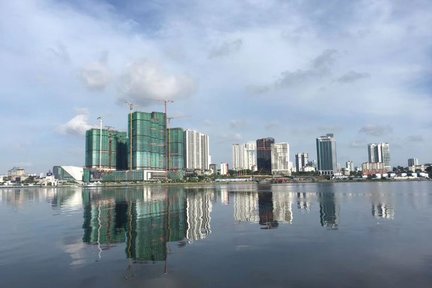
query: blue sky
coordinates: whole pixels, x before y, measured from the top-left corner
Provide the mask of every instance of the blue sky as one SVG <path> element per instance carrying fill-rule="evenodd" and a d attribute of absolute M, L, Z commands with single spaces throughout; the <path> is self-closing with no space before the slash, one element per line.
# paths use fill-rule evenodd
<path fill-rule="evenodd" d="M 213 162 L 231 162 L 231 145 L 267 137 L 290 144 L 292 161 L 296 152 L 307 152 L 315 159 L 315 137 L 333 132 L 337 140 L 338 163 L 352 160 L 358 165 L 367 160 L 367 143 L 384 141 L 390 143 L 392 165 L 406 165 L 407 158 L 416 157 L 423 163 L 432 162 L 431 146 L 432 110 L 432 1 L 278 1 L 274 0 L 166 1 L 64 1 L 30 0 L 26 1 L 1 1 L 0 6 L 0 76 L 1 114 L 0 174 L 15 166 L 21 166 L 34 173 L 47 171 L 54 165 L 84 165 L 84 130 L 98 125 L 97 116 L 104 116 L 104 124 L 126 131 L 128 108 L 124 101 L 135 103 L 140 111 L 163 111 L 162 99 L 172 99 L 168 112 L 173 117 L 172 126 L 195 129 L 209 135 Z"/>

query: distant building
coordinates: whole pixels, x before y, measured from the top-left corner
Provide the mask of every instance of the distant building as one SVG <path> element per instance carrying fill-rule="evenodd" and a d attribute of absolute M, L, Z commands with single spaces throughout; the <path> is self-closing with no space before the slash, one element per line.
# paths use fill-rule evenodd
<path fill-rule="evenodd" d="M 166 125 L 166 114 L 159 112 L 153 112 L 149 113 L 145 112 L 134 112 L 129 114 L 129 121 L 128 125 L 129 129 L 129 139 L 130 143 L 129 152 L 129 167 L 132 169 L 143 170 L 141 169 L 165 170 L 167 165 L 166 160 L 166 138 L 167 134 Z"/>
<path fill-rule="evenodd" d="M 410 166 L 414 166 L 419 165 L 419 160 L 416 158 L 411 158 L 409 159 L 408 160 L 408 164 L 409 168 Z"/>
<path fill-rule="evenodd" d="M 228 173 L 229 168 L 228 163 L 221 163 L 220 166 L 220 175 L 227 175 Z"/>
<path fill-rule="evenodd" d="M 209 143 L 209 136 L 205 134 L 192 130 L 185 130 L 185 143 L 186 147 L 185 148 L 186 168 L 191 169 L 208 170 L 210 162 Z"/>
<path fill-rule="evenodd" d="M 354 164 L 353 161 L 347 161 L 345 166 L 346 170 L 350 172 L 354 172 L 355 170 Z"/>
<path fill-rule="evenodd" d="M 53 169 L 54 178 L 57 180 L 61 181 L 74 182 L 79 182 L 79 183 L 83 181 L 84 168 L 75 166 L 54 166 Z"/>
<path fill-rule="evenodd" d="M 362 164 L 362 174 L 368 176 L 376 174 L 383 174 L 388 172 L 386 167 L 384 163 L 382 162 L 366 162 Z"/>
<path fill-rule="evenodd" d="M 233 144 L 232 150 L 233 162 L 233 169 L 238 171 L 239 170 L 250 170 L 255 171 L 256 169 L 256 160 L 257 156 L 256 147 L 256 143 L 251 142 L 253 143 L 239 144 Z"/>
<path fill-rule="evenodd" d="M 85 168 L 99 168 L 102 170 L 127 170 L 127 157 L 128 153 L 127 146 L 128 141 L 126 132 L 122 132 L 106 129 L 94 129 L 86 130 L 85 155 Z"/>
<path fill-rule="evenodd" d="M 181 128 L 169 128 L 167 133 L 169 146 L 168 147 L 169 163 L 167 169 L 172 170 L 185 169 L 185 131 Z"/>
<path fill-rule="evenodd" d="M 387 143 L 372 143 L 368 145 L 368 162 L 371 163 L 377 163 L 381 162 L 384 163 L 385 168 L 388 172 L 389 171 L 391 170 L 390 161 L 390 153 L 389 144 Z"/>
<path fill-rule="evenodd" d="M 296 155 L 295 153 L 295 158 L 296 172 L 305 172 L 304 169 L 308 162 L 308 153 L 297 153 Z"/>
<path fill-rule="evenodd" d="M 316 139 L 317 156 L 318 162 L 318 170 L 321 175 L 334 175 L 337 171 L 337 165 L 336 144 L 336 140 L 333 134 L 328 134 L 325 136 L 321 136 Z"/>
<path fill-rule="evenodd" d="M 215 164 L 210 164 L 209 166 L 209 170 L 210 170 L 212 174 L 216 174 L 217 172 L 217 165 Z"/>
<path fill-rule="evenodd" d="M 13 169 L 8 170 L 8 177 L 9 177 L 11 181 L 18 182 L 25 180 L 28 177 L 26 173 L 24 168 L 16 167 L 11 168 Z"/>
<path fill-rule="evenodd" d="M 271 174 L 272 169 L 271 162 L 271 145 L 275 143 L 274 138 L 265 138 L 259 139 L 256 141 L 257 153 L 257 170 L 261 173 L 267 174 Z"/>
<path fill-rule="evenodd" d="M 276 144 L 272 144 L 271 147 L 271 168 L 272 174 L 283 174 L 290 175 L 291 173 L 289 162 L 289 144 L 287 143 L 278 143 Z"/>

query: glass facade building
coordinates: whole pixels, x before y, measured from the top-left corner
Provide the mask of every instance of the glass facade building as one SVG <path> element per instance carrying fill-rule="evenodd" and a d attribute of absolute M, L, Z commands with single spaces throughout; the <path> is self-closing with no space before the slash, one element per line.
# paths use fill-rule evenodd
<path fill-rule="evenodd" d="M 123 170 L 127 169 L 127 145 L 128 141 L 126 132 L 122 132 L 106 129 L 98 129 L 94 128 L 86 131 L 85 156 L 85 168 L 99 168 L 105 170 Z"/>
<path fill-rule="evenodd" d="M 274 138 L 261 138 L 263 139 L 259 139 L 256 141 L 257 161 L 257 168 L 260 173 L 269 174 L 271 174 L 272 169 L 271 162 L 271 145 L 275 143 Z"/>
<path fill-rule="evenodd" d="M 129 158 L 131 162 L 128 166 L 132 169 L 160 169 L 165 170 L 166 166 L 166 139 L 167 135 L 165 114 L 161 112 L 153 112 L 149 113 L 145 112 L 134 112 L 129 114 L 128 121 L 130 146 L 129 147 L 130 152 Z"/>
<path fill-rule="evenodd" d="M 316 139 L 317 156 L 318 164 L 318 170 L 321 175 L 334 175 L 337 171 L 337 165 L 336 144 L 336 140 L 333 134 L 328 134 L 325 136 L 321 136 Z"/>
<path fill-rule="evenodd" d="M 169 157 L 168 166 L 168 170 L 172 170 L 185 169 L 185 131 L 181 128 L 168 128 L 168 144 L 169 142 L 168 151 Z"/>

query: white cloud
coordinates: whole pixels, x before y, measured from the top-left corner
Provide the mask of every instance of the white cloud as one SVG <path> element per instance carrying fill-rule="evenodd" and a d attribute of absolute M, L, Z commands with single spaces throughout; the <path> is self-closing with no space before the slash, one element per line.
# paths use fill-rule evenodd
<path fill-rule="evenodd" d="M 76 135 L 80 136 L 85 134 L 85 132 L 93 126 L 88 123 L 88 112 L 84 109 L 79 109 L 74 117 L 64 124 L 58 126 L 57 130 L 62 134 L 69 135 Z"/>
<path fill-rule="evenodd" d="M 210 58 L 214 58 L 226 56 L 234 53 L 240 50 L 243 44 L 243 43 L 242 39 L 238 39 L 231 41 L 227 41 L 223 43 L 219 46 L 213 48 L 210 52 L 208 57 Z"/>
<path fill-rule="evenodd" d="M 88 89 L 93 90 L 104 90 L 110 82 L 111 78 L 111 73 L 109 69 L 105 63 L 99 62 L 92 62 L 83 67 L 80 72 L 80 77 Z"/>
<path fill-rule="evenodd" d="M 165 71 L 161 65 L 155 62 L 144 60 L 139 61 L 135 61 L 128 66 L 127 70 L 122 76 L 122 85 L 121 90 L 122 98 L 130 100 L 144 105 L 149 102 L 156 100 L 172 100 L 184 98 L 189 96 L 195 91 L 196 85 L 194 81 L 188 76 L 179 74 L 175 75 Z"/>
<path fill-rule="evenodd" d="M 430 129 L 420 130 L 421 123 L 428 123 L 432 106 L 430 79 L 430 48 L 432 44 L 432 2 L 420 0 L 412 4 L 401 1 L 334 1 L 318 6 L 315 1 L 292 1 L 262 0 L 232 1 L 228 0 L 167 2 L 132 1 L 133 5 L 126 5 L 121 0 L 105 4 L 104 0 L 91 2 L 75 1 L 27 0 L 23 1 L 0 1 L 0 34 L 4 40 L 0 46 L 0 60 L 2 64 L 0 94 L 5 103 L 0 108 L 3 121 L 17 123 L 8 133 L 11 142 L 18 142 L 22 134 L 34 135 L 28 140 L 33 143 L 42 135 L 27 127 L 42 127 L 47 123 L 61 123 L 71 107 L 87 107 L 99 115 L 112 114 L 105 120 L 119 129 L 125 129 L 127 108 L 118 109 L 116 99 L 126 99 L 136 104 L 149 104 L 149 99 L 178 100 L 169 109 L 193 116 L 191 126 L 202 128 L 216 144 L 223 138 L 224 145 L 212 145 L 214 162 L 224 162 L 230 158 L 230 141 L 239 141 L 242 135 L 222 135 L 229 126 L 229 119 L 245 119 L 252 128 L 241 131 L 245 139 L 255 139 L 265 135 L 299 144 L 292 149 L 312 153 L 315 137 L 331 131 L 317 131 L 314 127 L 344 127 L 337 133 L 338 155 L 345 155 L 344 148 L 356 154 L 358 159 L 364 159 L 364 149 L 350 149 L 350 141 L 357 139 L 368 142 L 382 134 L 398 135 L 403 141 L 420 139 L 409 135 L 422 135 L 425 142 L 431 138 Z M 89 125 L 86 113 L 79 113 L 58 129 L 63 133 L 82 134 Z M 363 122 L 375 126 L 391 122 L 392 132 L 367 126 L 358 134 Z M 26 112 L 33 126 L 14 116 L 27 107 L 33 108 Z M 392 154 L 392 159 L 406 159 L 410 148 L 403 148 L 398 155 Z M 54 159 L 50 162 L 74 162 L 76 157 L 63 153 L 63 159 Z M 75 138 L 76 142 L 59 143 L 83 149 L 81 140 Z M 430 153 L 425 147 L 418 156 L 428 161 Z M 63 145 L 47 141 L 46 145 L 54 151 Z M 0 149 L 8 155 L 12 146 L 0 143 Z M 108 59 L 95 60 L 101 51 L 107 51 Z M 103 101 L 93 95 L 94 90 L 103 91 Z M 8 167 L 16 160 L 11 157 L 2 162 Z M 30 159 L 35 165 L 48 159 Z M 292 126 L 302 133 L 288 133 Z M 230 125 L 237 130 L 239 123 Z"/>
<path fill-rule="evenodd" d="M 350 83 L 366 78 L 370 77 L 370 74 L 368 73 L 364 73 L 353 71 L 349 71 L 337 79 L 338 82 L 343 83 Z"/>
<path fill-rule="evenodd" d="M 389 125 L 381 125 L 371 124 L 360 128 L 359 133 L 362 133 L 371 136 L 382 136 L 387 135 L 393 132 L 393 128 Z"/>

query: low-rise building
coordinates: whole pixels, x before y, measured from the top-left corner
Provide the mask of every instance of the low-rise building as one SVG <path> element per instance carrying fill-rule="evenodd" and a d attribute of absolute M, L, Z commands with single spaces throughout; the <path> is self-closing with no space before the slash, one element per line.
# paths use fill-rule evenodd
<path fill-rule="evenodd" d="M 387 173 L 387 167 L 386 167 L 384 162 L 372 162 L 374 163 L 368 162 L 366 162 L 362 164 L 362 173 L 364 176 L 368 176 L 372 175 L 379 174 Z"/>
<path fill-rule="evenodd" d="M 76 182 L 81 183 L 83 180 L 84 169 L 83 167 L 71 166 L 54 166 L 53 169 L 53 174 L 55 179 L 60 181 L 67 182 Z"/>
<path fill-rule="evenodd" d="M 16 182 L 24 181 L 28 176 L 26 173 L 24 168 L 16 167 L 14 167 L 8 171 L 8 175 L 11 181 Z"/>

